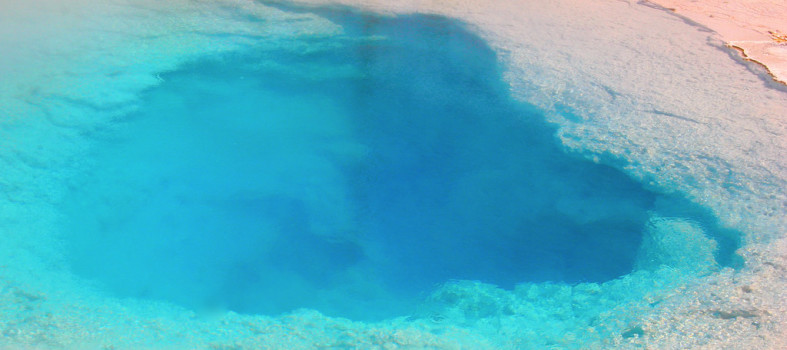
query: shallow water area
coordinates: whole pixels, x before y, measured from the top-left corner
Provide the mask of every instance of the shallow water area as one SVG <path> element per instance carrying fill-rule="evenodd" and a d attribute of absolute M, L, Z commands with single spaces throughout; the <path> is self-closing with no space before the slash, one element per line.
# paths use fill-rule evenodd
<path fill-rule="evenodd" d="M 169 301 L 192 309 L 228 309 L 239 313 L 276 315 L 302 307 L 357 320 L 375 320 L 418 313 L 429 293 L 450 280 L 476 280 L 509 289 L 522 282 L 607 282 L 641 268 L 643 236 L 658 216 L 698 225 L 707 237 L 718 242 L 717 262 L 731 264 L 737 234 L 719 227 L 709 212 L 682 199 L 651 192 L 616 169 L 565 153 L 538 109 L 512 100 L 502 80 L 495 52 L 456 21 L 434 16 L 382 17 L 330 11 L 330 18 L 344 27 L 344 36 L 297 40 L 277 48 L 268 47 L 203 58 L 160 76 L 162 83 L 142 94 L 141 108 L 92 135 L 91 151 L 58 207 L 64 215 L 61 226 L 71 270 L 117 296 Z M 286 46 L 309 46 L 309 50 L 292 50 Z"/>

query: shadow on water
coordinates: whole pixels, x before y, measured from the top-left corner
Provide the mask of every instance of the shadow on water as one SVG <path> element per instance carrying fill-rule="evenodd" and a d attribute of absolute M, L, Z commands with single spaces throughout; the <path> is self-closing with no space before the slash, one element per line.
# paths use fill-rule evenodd
<path fill-rule="evenodd" d="M 118 295 L 163 299 L 194 308 L 227 308 L 237 312 L 277 314 L 301 307 L 315 308 L 329 315 L 369 320 L 408 314 L 420 296 L 452 278 L 479 280 L 509 288 L 524 281 L 603 282 L 631 272 L 651 212 L 698 221 L 721 242 L 719 261 L 728 262 L 737 244 L 705 210 L 677 198 L 669 208 L 655 208 L 658 197 L 665 197 L 647 190 L 617 170 L 565 154 L 538 110 L 510 99 L 493 50 L 456 21 L 434 16 L 381 17 L 344 10 L 314 10 L 345 27 L 340 37 L 297 39 L 297 44 L 206 59 L 162 76 L 166 82 L 144 94 L 142 108 L 97 139 L 92 167 L 74 181 L 73 192 L 63 205 L 73 269 L 81 275 L 99 280 Z"/>

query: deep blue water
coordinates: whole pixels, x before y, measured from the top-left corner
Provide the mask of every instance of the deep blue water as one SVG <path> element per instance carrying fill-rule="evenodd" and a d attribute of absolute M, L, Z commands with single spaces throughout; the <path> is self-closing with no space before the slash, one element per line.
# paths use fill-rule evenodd
<path fill-rule="evenodd" d="M 658 196 L 618 171 L 565 153 L 538 109 L 511 100 L 493 50 L 455 21 L 429 16 L 386 18 L 331 11 L 332 19 L 345 26 L 346 34 L 339 38 L 315 38 L 283 43 L 282 47 L 207 58 L 161 76 L 165 82 L 142 95 L 141 109 L 94 135 L 96 144 L 63 207 L 71 265 L 78 274 L 98 281 L 115 295 L 168 300 L 195 309 L 218 307 L 245 313 L 275 314 L 303 307 L 357 319 L 376 319 L 410 313 L 419 297 L 452 278 L 478 280 L 508 288 L 525 281 L 602 282 L 630 273 L 650 210 L 661 210 L 672 216 L 686 216 L 715 231 L 714 220 L 701 209 L 671 197 L 668 208 L 656 208 Z M 731 253 L 735 243 L 722 241 L 722 255 Z"/>

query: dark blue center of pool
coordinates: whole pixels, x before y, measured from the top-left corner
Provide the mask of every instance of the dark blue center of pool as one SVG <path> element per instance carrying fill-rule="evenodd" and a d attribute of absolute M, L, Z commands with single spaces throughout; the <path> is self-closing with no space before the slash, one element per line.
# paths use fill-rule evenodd
<path fill-rule="evenodd" d="M 163 84 L 143 94 L 141 109 L 95 135 L 96 145 L 64 206 L 71 264 L 77 273 L 98 280 L 116 295 L 168 300 L 191 308 L 220 307 L 240 312 L 275 314 L 307 306 L 331 315 L 370 319 L 407 314 L 418 297 L 450 279 L 478 280 L 508 288 L 525 281 L 605 281 L 630 273 L 648 215 L 658 197 L 618 171 L 565 154 L 539 111 L 511 100 L 494 54 L 486 44 L 453 21 L 431 17 L 382 18 L 345 14 L 336 16 L 347 32 L 343 37 L 303 39 L 252 52 L 205 59 L 162 76 Z"/>

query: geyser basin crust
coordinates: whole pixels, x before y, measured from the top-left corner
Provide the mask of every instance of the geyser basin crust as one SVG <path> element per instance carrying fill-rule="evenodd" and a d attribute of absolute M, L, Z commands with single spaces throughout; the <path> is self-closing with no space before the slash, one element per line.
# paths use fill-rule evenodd
<path fill-rule="evenodd" d="M 683 2 L 671 0 L 657 0 L 651 1 L 679 14 L 708 27 L 719 34 L 728 45 L 740 49 L 742 57 L 764 65 L 774 80 L 787 85 L 787 50 L 784 46 L 784 36 L 787 31 L 787 4 L 777 0 L 761 0 L 753 2 L 727 2 L 716 0 L 707 0 L 699 2 Z"/>
<path fill-rule="evenodd" d="M 743 231 L 747 266 L 738 272 L 730 270 L 704 275 L 714 269 L 710 237 L 695 222 L 662 216 L 648 218 L 639 257 L 659 256 L 636 261 L 637 272 L 603 284 L 523 283 L 511 291 L 473 282 L 450 283 L 429 297 L 434 306 L 420 311 L 413 319 L 368 323 L 342 321 L 306 311 L 275 318 L 228 313 L 205 319 L 170 304 L 110 297 L 63 270 L 68 264 L 65 247 L 56 240 L 64 214 L 51 206 L 64 198 L 66 180 L 78 170 L 90 169 L 85 152 L 106 129 L 117 126 L 117 116 L 129 116 L 142 89 L 160 83 L 157 74 L 175 69 L 183 62 L 223 52 L 282 46 L 307 54 L 311 48 L 288 38 L 332 36 L 343 30 L 338 26 L 311 14 L 290 14 L 254 4 L 227 1 L 195 4 L 133 2 L 132 6 L 70 3 L 66 12 L 51 4 L 32 4 L 58 14 L 54 18 L 17 4 L 3 13 L 2 33 L 26 33 L 28 41 L 2 39 L 15 54 L 3 56 L 2 112 L 4 116 L 2 132 L 2 261 L 2 340 L 4 346 L 152 348 L 215 347 L 281 348 L 410 346 L 448 348 L 603 347 L 644 344 L 665 349 L 676 344 L 717 347 L 724 342 L 746 342 L 747 346 L 772 347 L 785 330 L 780 295 L 784 261 L 775 253 L 785 245 L 763 250 L 762 245 L 781 235 L 784 227 L 784 129 L 785 96 L 763 88 L 758 80 L 712 47 L 686 51 L 681 44 L 704 42 L 707 34 L 687 31 L 689 27 L 653 9 L 617 2 L 511 2 L 446 4 L 417 10 L 463 18 L 481 33 L 501 56 L 516 97 L 537 105 L 556 126 L 563 145 L 628 172 L 651 187 L 685 192 L 696 202 L 705 203 L 722 221 Z M 699 68 L 691 64 L 699 54 L 709 65 Z M 701 333 L 707 336 L 676 337 L 678 324 L 683 335 Z M 699 252 L 683 260 L 680 251 Z"/>

